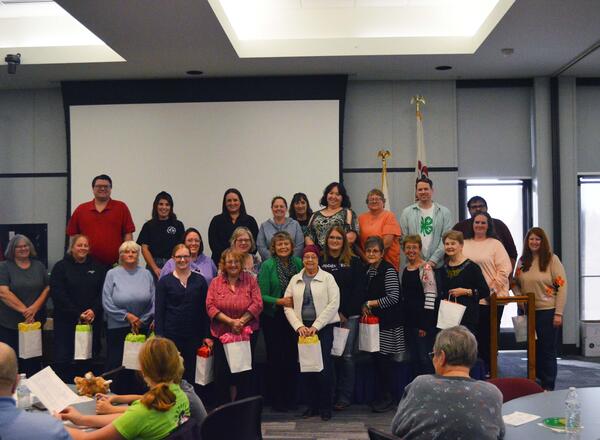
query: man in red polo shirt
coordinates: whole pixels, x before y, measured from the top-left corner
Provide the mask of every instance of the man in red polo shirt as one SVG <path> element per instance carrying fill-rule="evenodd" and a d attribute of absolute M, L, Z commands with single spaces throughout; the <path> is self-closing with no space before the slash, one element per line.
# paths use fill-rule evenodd
<path fill-rule="evenodd" d="M 90 253 L 99 263 L 110 266 L 118 261 L 118 248 L 125 241 L 132 240 L 135 227 L 129 210 L 126 204 L 120 201 L 111 199 L 112 181 L 108 175 L 103 174 L 93 178 L 92 185 L 94 197 L 92 201 L 80 204 L 73 213 L 67 225 L 67 235 L 72 236 L 78 234 L 85 234 L 90 240 Z"/>

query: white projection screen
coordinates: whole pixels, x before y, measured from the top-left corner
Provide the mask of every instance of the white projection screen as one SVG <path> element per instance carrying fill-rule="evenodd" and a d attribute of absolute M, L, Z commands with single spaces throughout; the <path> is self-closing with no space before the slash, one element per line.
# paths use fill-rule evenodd
<path fill-rule="evenodd" d="M 340 159 L 339 138 L 339 100 L 292 100 L 284 101 L 206 102 L 179 103 L 98 105 L 70 105 L 70 145 L 71 209 L 92 198 L 91 180 L 95 175 L 106 173 L 113 179 L 113 198 L 127 202 L 136 225 L 136 237 L 145 221 L 149 220 L 154 196 L 163 189 L 174 197 L 174 211 L 186 227 L 194 226 L 200 230 L 205 242 L 205 254 L 210 255 L 207 231 L 211 218 L 221 210 L 223 192 L 230 187 L 238 188 L 243 195 L 248 213 L 261 223 L 271 216 L 270 201 L 273 196 L 282 194 L 289 202 L 294 192 L 306 192 L 312 207 L 316 208 L 324 187 L 330 182 L 339 180 Z"/>

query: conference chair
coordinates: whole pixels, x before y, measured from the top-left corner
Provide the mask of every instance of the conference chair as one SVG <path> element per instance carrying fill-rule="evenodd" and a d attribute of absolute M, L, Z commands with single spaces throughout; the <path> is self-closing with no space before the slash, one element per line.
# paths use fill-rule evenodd
<path fill-rule="evenodd" d="M 400 437 L 395 436 L 395 435 L 378 430 L 374 428 L 368 428 L 368 432 L 369 438 L 371 440 L 401 440 Z"/>
<path fill-rule="evenodd" d="M 262 440 L 261 421 L 263 402 L 262 396 L 254 396 L 219 406 L 209 413 L 200 426 L 200 432 L 202 440 L 221 440 L 225 439 L 246 440 Z"/>
<path fill-rule="evenodd" d="M 525 396 L 542 392 L 544 391 L 541 386 L 531 379 L 517 377 L 515 378 L 499 378 L 489 379 L 488 381 L 496 386 L 501 392 L 503 396 L 503 404 L 514 399 Z"/>
<path fill-rule="evenodd" d="M 178 427 L 167 436 L 164 440 L 197 440 L 201 438 L 199 432 L 200 428 L 198 425 L 197 421 L 193 419 L 189 419 L 189 420 Z"/>

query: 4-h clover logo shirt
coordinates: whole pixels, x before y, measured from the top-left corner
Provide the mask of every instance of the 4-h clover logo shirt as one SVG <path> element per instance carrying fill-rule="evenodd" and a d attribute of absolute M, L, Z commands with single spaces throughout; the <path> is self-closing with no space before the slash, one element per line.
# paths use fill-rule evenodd
<path fill-rule="evenodd" d="M 425 209 L 419 208 L 420 213 L 419 232 L 422 242 L 422 254 L 427 255 L 432 242 L 433 234 L 433 212 L 435 207 L 433 204 L 429 209 Z"/>

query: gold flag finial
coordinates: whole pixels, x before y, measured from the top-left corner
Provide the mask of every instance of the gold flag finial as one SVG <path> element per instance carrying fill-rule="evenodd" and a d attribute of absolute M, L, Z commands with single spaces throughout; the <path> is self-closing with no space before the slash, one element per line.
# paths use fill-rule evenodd
<path fill-rule="evenodd" d="M 412 97 L 410 102 L 412 105 L 416 105 L 416 112 L 419 113 L 420 111 L 420 106 L 426 104 L 426 101 L 423 95 L 416 95 Z"/>
<path fill-rule="evenodd" d="M 378 158 L 385 164 L 388 158 L 391 157 L 391 152 L 388 150 L 379 150 L 378 153 Z"/>

